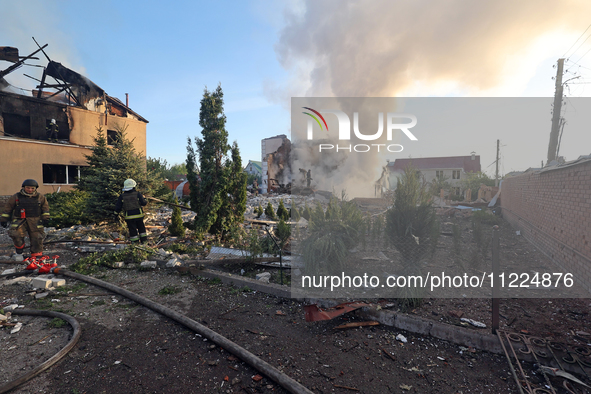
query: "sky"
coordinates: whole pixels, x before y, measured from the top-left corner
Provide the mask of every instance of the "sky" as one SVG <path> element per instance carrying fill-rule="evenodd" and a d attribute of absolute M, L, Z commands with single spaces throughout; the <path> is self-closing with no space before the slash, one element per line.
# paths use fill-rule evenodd
<path fill-rule="evenodd" d="M 147 156 L 166 160 L 171 165 L 185 162 L 187 139 L 200 136 L 199 108 L 204 89 L 223 86 L 229 141 L 238 141 L 244 165 L 250 160 L 261 160 L 261 139 L 281 134 L 291 135 L 290 109 L 291 97 L 548 97 L 554 96 L 557 58 L 566 58 L 564 116 L 586 112 L 584 101 L 574 106 L 573 99 L 590 96 L 591 86 L 591 1 L 579 0 L 473 1 L 469 0 L 415 1 L 368 0 L 364 1 L 318 0 L 170 1 L 104 1 L 100 2 L 25 0 L 0 0 L 0 46 L 16 46 L 23 56 L 38 48 L 31 37 L 45 45 L 48 56 L 91 79 L 109 94 L 124 101 L 128 92 L 130 107 L 149 121 L 147 128 Z M 417 149 L 389 158 L 469 155 L 473 151 L 480 155 L 483 171 L 493 174 L 497 139 L 501 140 L 501 174 L 537 166 L 546 158 L 552 108 L 549 103 L 543 121 L 525 137 L 517 133 L 496 133 L 469 128 L 441 139 L 436 148 Z M 565 126 L 560 154 L 569 160 L 591 153 L 591 134 L 586 127 L 572 127 L 574 120 Z M 24 67 L 6 78 L 11 85 L 25 89 L 32 89 L 36 83 L 21 73 L 40 78 L 41 68 Z M 11 64 L 0 60 L 0 70 Z"/>

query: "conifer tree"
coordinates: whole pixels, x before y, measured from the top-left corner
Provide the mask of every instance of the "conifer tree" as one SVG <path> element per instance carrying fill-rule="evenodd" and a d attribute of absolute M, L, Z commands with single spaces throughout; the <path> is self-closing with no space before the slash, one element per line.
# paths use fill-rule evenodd
<path fill-rule="evenodd" d="M 271 203 L 272 202 L 268 202 L 268 203 L 264 211 L 264 212 L 268 219 L 275 220 L 276 218 L 275 212 Z"/>
<path fill-rule="evenodd" d="M 286 223 L 283 219 L 280 219 L 280 220 L 275 231 L 275 234 L 279 240 L 279 244 L 281 249 L 283 249 L 288 240 L 291 235 L 291 226 Z"/>
<path fill-rule="evenodd" d="M 277 218 L 281 220 L 288 221 L 290 216 L 283 202 L 283 199 L 281 199 L 278 207 L 276 212 Z"/>
<path fill-rule="evenodd" d="M 256 207 L 254 213 L 257 215 L 256 218 L 260 218 L 264 211 L 262 207 L 259 202 L 259 204 L 257 208 Z"/>
<path fill-rule="evenodd" d="M 235 142 L 231 148 L 228 143 L 228 133 L 225 128 L 226 118 L 223 111 L 223 92 L 219 84 L 215 91 L 211 92 L 205 89 L 201 103 L 199 124 L 202 128 L 202 138 L 195 138 L 196 152 L 189 137 L 188 141 L 186 169 L 187 167 L 187 176 L 190 186 L 190 199 L 191 209 L 197 214 L 192 227 L 199 235 L 209 232 L 223 237 L 231 227 L 242 221 L 246 206 L 246 178 L 241 168 L 242 164 L 238 148 Z M 199 169 L 197 165 L 197 155 L 199 159 Z M 231 156 L 227 157 L 230 149 Z"/>
<path fill-rule="evenodd" d="M 91 155 L 85 155 L 88 165 L 82 168 L 81 175 L 77 185 L 78 189 L 90 193 L 87 201 L 86 212 L 90 218 L 96 221 L 114 219 L 113 213 L 116 201 L 121 192 L 124 180 L 131 178 L 137 182 L 137 189 L 146 195 L 152 195 L 163 180 L 158 176 L 146 170 L 146 158 L 136 152 L 133 142 L 126 137 L 126 127 L 117 129 L 118 138 L 116 138 L 113 146 L 108 146 L 105 133 L 100 126 L 94 139 L 94 145 L 91 149 Z"/>
<path fill-rule="evenodd" d="M 231 159 L 225 164 L 229 171 L 228 181 L 222 204 L 217 214 L 216 220 L 209 231 L 215 234 L 222 234 L 227 231 L 232 227 L 244 221 L 244 213 L 246 209 L 247 193 L 246 184 L 247 175 L 243 172 L 242 163 L 238 147 L 235 141 L 231 148 Z"/>
<path fill-rule="evenodd" d="M 184 237 L 185 233 L 185 228 L 183 224 L 181 213 L 181 209 L 177 206 L 173 206 L 173 211 L 171 219 L 171 223 L 168 227 L 169 233 L 173 236 Z M 178 202 L 175 195 L 174 202 L 176 205 Z"/>

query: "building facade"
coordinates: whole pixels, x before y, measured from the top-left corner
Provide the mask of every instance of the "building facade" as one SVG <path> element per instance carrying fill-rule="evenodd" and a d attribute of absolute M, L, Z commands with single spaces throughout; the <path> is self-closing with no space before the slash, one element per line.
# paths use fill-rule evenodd
<path fill-rule="evenodd" d="M 132 110 L 119 100 L 106 94 L 103 90 L 86 78 L 60 65 L 59 73 L 70 88 L 68 94 L 64 93 L 51 95 L 46 92 L 34 91 L 30 96 L 16 93 L 0 87 L 0 150 L 2 159 L 0 163 L 0 203 L 19 190 L 24 179 L 34 179 L 40 184 L 39 191 L 43 193 L 72 190 L 76 184 L 80 173 L 80 168 L 87 165 L 86 156 L 91 153 L 90 149 L 99 129 L 104 132 L 110 145 L 114 143 L 119 131 L 124 130 L 128 139 L 132 140 L 137 153 L 146 155 L 146 128 L 148 121 Z M 57 124 L 56 134 L 52 135 L 48 134 L 52 121 Z"/>
<path fill-rule="evenodd" d="M 425 181 L 429 183 L 440 177 L 447 180 L 456 191 L 459 191 L 462 179 L 466 177 L 467 173 L 474 172 L 472 173 L 481 172 L 480 156 L 475 154 L 468 156 L 437 157 L 423 158 L 419 158 L 397 159 L 393 162 L 389 162 L 387 166 L 388 174 L 389 188 L 392 190 L 396 188 L 398 178 L 403 174 L 406 168 L 410 166 L 420 171 Z"/>

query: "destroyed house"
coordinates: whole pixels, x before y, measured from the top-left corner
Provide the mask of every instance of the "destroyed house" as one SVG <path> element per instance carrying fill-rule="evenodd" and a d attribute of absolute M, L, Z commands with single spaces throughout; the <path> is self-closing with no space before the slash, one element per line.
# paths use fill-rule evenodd
<path fill-rule="evenodd" d="M 77 182 L 81 167 L 88 165 L 85 156 L 89 154 L 99 127 L 104 131 L 109 145 L 114 143 L 120 130 L 124 130 L 139 154 L 146 154 L 146 130 L 147 120 L 129 108 L 127 99 L 125 103 L 109 95 L 101 88 L 84 76 L 56 62 L 50 60 L 45 67 L 36 89 L 29 92 L 13 89 L 5 76 L 16 69 L 15 65 L 31 57 L 2 56 L 14 53 L 0 46 L 0 149 L 2 160 L 0 167 L 4 175 L 0 178 L 0 201 L 20 190 L 23 179 L 36 179 L 41 193 L 71 190 Z M 7 68 L 2 67 L 6 61 L 15 63 Z M 55 133 L 51 135 L 52 119 L 57 126 L 53 126 Z"/>
<path fill-rule="evenodd" d="M 426 182 L 431 182 L 438 177 L 442 177 L 448 181 L 459 195 L 460 190 L 461 180 L 465 178 L 467 173 L 481 171 L 480 159 L 479 155 L 472 154 L 471 156 L 432 157 L 426 158 L 416 158 L 398 159 L 388 163 L 387 167 L 389 174 L 389 180 L 390 188 L 393 189 L 397 186 L 397 180 L 404 172 L 407 167 L 411 166 L 420 171 L 423 177 Z"/>
<path fill-rule="evenodd" d="M 261 140 L 262 166 L 262 180 L 261 189 L 263 194 L 269 193 L 281 189 L 287 185 L 291 184 L 291 164 L 290 160 L 291 150 L 291 142 L 286 135 L 283 134 Z"/>

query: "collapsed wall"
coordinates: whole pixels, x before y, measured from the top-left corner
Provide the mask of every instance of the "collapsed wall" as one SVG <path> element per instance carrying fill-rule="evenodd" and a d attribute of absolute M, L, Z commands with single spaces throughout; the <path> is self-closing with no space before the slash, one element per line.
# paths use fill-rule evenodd
<path fill-rule="evenodd" d="M 584 158 L 561 166 L 547 168 L 504 179 L 502 185 L 501 204 L 503 217 L 526 238 L 561 267 L 565 273 L 571 273 L 583 283 L 586 289 L 591 290 L 591 157 Z"/>

